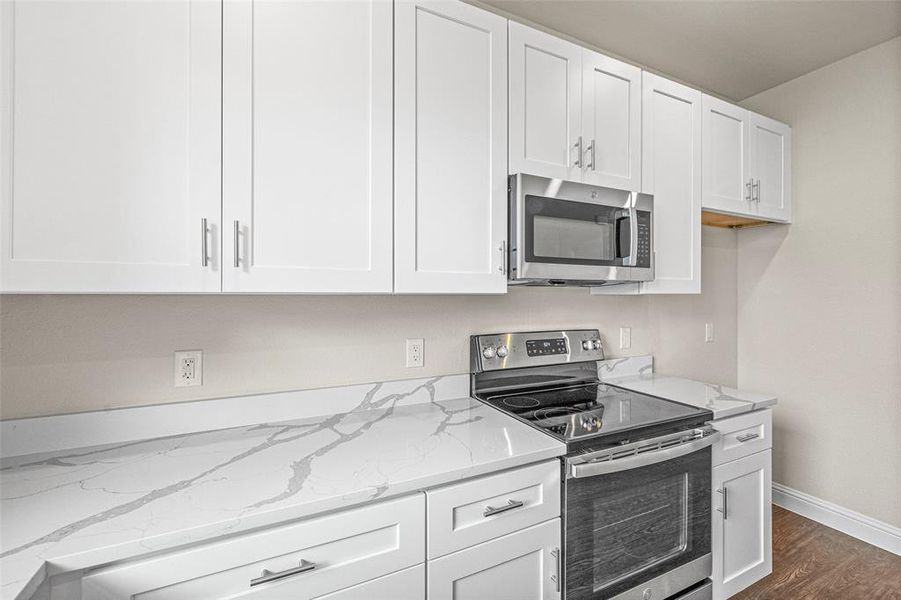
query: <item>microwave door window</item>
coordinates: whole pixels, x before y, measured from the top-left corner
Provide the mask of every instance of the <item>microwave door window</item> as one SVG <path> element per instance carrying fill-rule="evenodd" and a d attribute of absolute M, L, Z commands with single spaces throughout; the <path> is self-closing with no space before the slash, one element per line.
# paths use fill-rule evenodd
<path fill-rule="evenodd" d="M 613 226 L 609 223 L 600 223 L 547 216 L 534 216 L 534 236 L 533 251 L 536 256 L 563 259 L 578 259 L 596 261 L 610 261 L 614 259 Z"/>

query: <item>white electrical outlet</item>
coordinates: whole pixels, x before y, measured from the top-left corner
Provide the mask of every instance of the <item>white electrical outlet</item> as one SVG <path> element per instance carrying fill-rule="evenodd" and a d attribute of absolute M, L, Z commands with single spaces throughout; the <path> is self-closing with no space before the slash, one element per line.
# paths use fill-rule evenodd
<path fill-rule="evenodd" d="M 411 368 L 416 368 L 423 367 L 424 363 L 424 339 L 406 339 L 406 367 Z"/>
<path fill-rule="evenodd" d="M 175 387 L 197 386 L 202 385 L 202 350 L 196 350 L 192 351 L 175 351 L 175 362 L 174 383 Z"/>
<path fill-rule="evenodd" d="M 705 342 L 709 343 L 714 342 L 715 337 L 714 334 L 714 323 L 705 323 Z"/>
<path fill-rule="evenodd" d="M 631 348 L 631 327 L 620 327 L 620 349 L 627 349 Z"/>

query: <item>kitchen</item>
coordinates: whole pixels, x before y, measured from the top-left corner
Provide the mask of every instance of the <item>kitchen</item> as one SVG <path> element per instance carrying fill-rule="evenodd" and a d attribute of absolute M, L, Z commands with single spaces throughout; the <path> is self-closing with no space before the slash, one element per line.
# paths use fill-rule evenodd
<path fill-rule="evenodd" d="M 0 597 L 21 600 L 127 598 L 571 598 L 892 598 L 901 587 L 901 204 L 901 2 L 545 2 L 176 0 L 172 2 L 4 0 L 0 6 L 2 223 L 0 243 Z M 848 211 L 849 198 L 868 200 L 863 211 Z"/>

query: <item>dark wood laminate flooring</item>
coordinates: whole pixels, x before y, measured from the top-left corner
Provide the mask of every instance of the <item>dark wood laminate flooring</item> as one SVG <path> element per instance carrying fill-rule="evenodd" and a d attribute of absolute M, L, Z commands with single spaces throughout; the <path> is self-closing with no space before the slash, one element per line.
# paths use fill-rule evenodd
<path fill-rule="evenodd" d="M 731 600 L 761 600 L 765 599 L 796 600 L 901 600 L 901 557 L 878 548 L 777 506 L 773 506 L 773 573 L 735 596 Z"/>

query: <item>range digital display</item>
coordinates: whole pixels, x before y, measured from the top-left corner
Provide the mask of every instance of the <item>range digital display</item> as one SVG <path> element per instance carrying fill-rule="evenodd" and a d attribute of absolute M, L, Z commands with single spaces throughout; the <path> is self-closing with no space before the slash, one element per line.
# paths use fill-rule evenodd
<path fill-rule="evenodd" d="M 548 339 L 530 340 L 526 341 L 527 355 L 531 357 L 536 356 L 553 355 L 568 354 L 565 338 L 555 338 L 553 339 Z"/>

